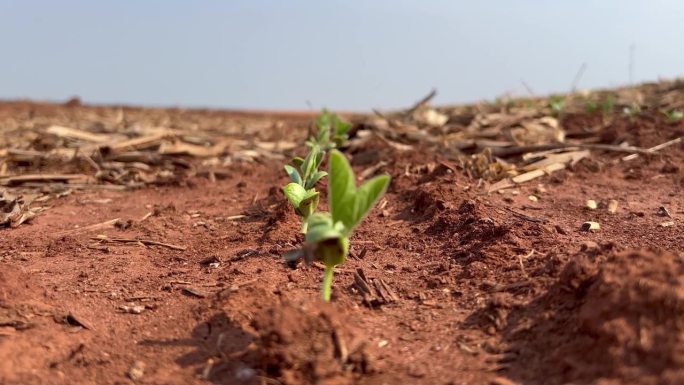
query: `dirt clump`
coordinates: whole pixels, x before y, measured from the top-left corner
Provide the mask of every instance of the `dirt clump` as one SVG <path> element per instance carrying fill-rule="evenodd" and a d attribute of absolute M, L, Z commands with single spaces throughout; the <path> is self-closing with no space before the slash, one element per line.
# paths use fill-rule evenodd
<path fill-rule="evenodd" d="M 549 292 L 520 310 L 509 315 L 508 334 L 511 352 L 517 356 L 509 371 L 509 377 L 531 384 L 564 384 L 568 382 L 590 384 L 623 383 L 638 384 L 680 384 L 684 382 L 684 284 L 684 262 L 674 254 L 643 251 L 624 251 L 604 257 L 592 257 L 582 253 L 566 265 L 557 283 Z"/>
<path fill-rule="evenodd" d="M 364 337 L 359 331 L 349 327 L 343 320 L 341 314 L 332 306 L 321 303 L 314 307 L 302 307 L 286 302 L 281 305 L 268 308 L 254 318 L 252 325 L 258 334 L 257 345 L 262 367 L 265 371 L 267 376 L 275 378 L 283 384 L 353 384 L 355 375 L 366 374 L 372 371 L 371 360 Z"/>

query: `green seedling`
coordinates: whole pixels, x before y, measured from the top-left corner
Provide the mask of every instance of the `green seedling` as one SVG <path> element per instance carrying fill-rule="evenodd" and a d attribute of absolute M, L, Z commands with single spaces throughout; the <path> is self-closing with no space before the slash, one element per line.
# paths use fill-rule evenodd
<path fill-rule="evenodd" d="M 295 166 L 287 165 L 284 166 L 286 172 L 291 179 L 291 183 L 287 184 L 283 189 L 284 193 L 298 215 L 302 216 L 304 220 L 302 229 L 302 233 L 307 231 L 307 220 L 316 210 L 320 199 L 319 194 L 315 189 L 315 185 L 324 177 L 329 173 L 319 170 L 325 154 L 317 145 L 313 145 L 305 158 L 295 157 L 292 162 Z"/>
<path fill-rule="evenodd" d="M 565 109 L 565 100 L 563 96 L 555 95 L 550 97 L 549 102 L 549 106 L 553 114 L 556 116 L 562 115 Z"/>
<path fill-rule="evenodd" d="M 610 115 L 614 112 L 616 101 L 617 101 L 615 96 L 613 95 L 608 95 L 605 100 L 601 103 L 601 107 L 602 111 L 604 117 L 608 117 Z"/>
<path fill-rule="evenodd" d="M 316 122 L 316 127 L 318 131 L 316 136 L 311 138 L 307 142 L 307 146 L 311 147 L 314 145 L 318 145 L 324 152 L 331 149 L 344 147 L 347 143 L 348 139 L 348 133 L 351 128 L 351 124 L 344 121 L 335 114 L 331 113 L 324 109 Z"/>
<path fill-rule="evenodd" d="M 353 171 L 344 155 L 337 150 L 333 150 L 330 155 L 329 164 L 329 170 L 330 176 L 328 190 L 330 213 L 314 213 L 307 218 L 308 228 L 306 235 L 304 248 L 300 252 L 308 261 L 315 260 L 322 261 L 325 266 L 325 272 L 322 287 L 322 296 L 324 301 L 330 301 L 334 268 L 346 260 L 349 250 L 349 239 L 354 230 L 385 193 L 390 181 L 390 177 L 386 175 L 375 177 L 357 188 Z"/>
<path fill-rule="evenodd" d="M 592 115 L 596 113 L 598 111 L 599 107 L 598 103 L 592 100 L 587 100 L 585 105 L 585 109 L 588 114 Z"/>
<path fill-rule="evenodd" d="M 636 119 L 641 113 L 641 107 L 637 104 L 632 104 L 634 105 L 624 107 L 623 110 L 623 115 L 625 115 L 633 123 Z"/>
<path fill-rule="evenodd" d="M 684 118 L 684 114 L 682 111 L 678 110 L 672 110 L 670 111 L 665 113 L 668 122 L 671 123 L 676 123 L 680 121 Z"/>

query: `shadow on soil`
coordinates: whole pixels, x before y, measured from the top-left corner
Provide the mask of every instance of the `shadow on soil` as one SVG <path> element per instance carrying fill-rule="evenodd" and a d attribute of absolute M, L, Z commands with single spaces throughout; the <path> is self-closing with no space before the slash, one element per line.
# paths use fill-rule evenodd
<path fill-rule="evenodd" d="M 253 335 L 247 332 L 229 320 L 222 312 L 209 319 L 198 324 L 193 330 L 190 338 L 169 340 L 144 340 L 141 344 L 151 346 L 191 346 L 195 350 L 177 358 L 174 362 L 183 367 L 196 367 L 196 373 L 198 377 L 203 378 L 214 384 L 226 385 L 231 384 L 256 384 L 257 378 L 252 364 L 255 359 L 254 354 L 248 349 L 253 340 Z"/>

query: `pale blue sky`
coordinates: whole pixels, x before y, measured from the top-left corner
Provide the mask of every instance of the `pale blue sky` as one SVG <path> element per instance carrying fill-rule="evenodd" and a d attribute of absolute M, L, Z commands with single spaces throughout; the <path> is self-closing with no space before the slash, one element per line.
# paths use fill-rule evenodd
<path fill-rule="evenodd" d="M 364 110 L 408 106 L 435 86 L 441 92 L 435 101 L 442 104 L 492 99 L 507 92 L 525 95 L 522 79 L 538 94 L 568 90 L 581 63 L 588 63 L 579 88 L 615 86 L 629 82 L 629 46 L 635 45 L 634 79 L 638 81 L 684 76 L 684 51 L 680 46 L 684 33 L 684 2 L 659 0 L 498 0 L 471 1 L 427 0 L 226 0 L 222 1 L 138 0 L 0 0 L 0 99 L 26 98 L 61 101 L 78 94 L 85 102 L 235 108 L 308 110 L 307 100 L 315 110 L 324 106 L 340 110 Z"/>

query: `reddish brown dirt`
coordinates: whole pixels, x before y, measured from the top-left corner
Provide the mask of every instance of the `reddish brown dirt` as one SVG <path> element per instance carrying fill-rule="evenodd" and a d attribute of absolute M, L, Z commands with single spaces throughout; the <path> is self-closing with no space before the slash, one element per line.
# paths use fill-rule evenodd
<path fill-rule="evenodd" d="M 279 189 L 287 181 L 278 160 L 233 165 L 225 179 L 214 182 L 196 177 L 183 186 L 158 186 L 132 192 L 96 192 L 71 194 L 26 225 L 2 231 L 0 242 L 0 384 L 397 384 L 681 384 L 684 380 L 683 278 L 684 146 L 667 149 L 657 156 L 615 164 L 615 154 L 597 154 L 570 169 L 540 179 L 546 192 L 538 193 L 536 181 L 516 190 L 487 195 L 458 169 L 425 167 L 445 160 L 419 149 L 402 153 L 379 142 L 350 156 L 358 172 L 382 159 L 389 163 L 381 171 L 393 175 L 385 209 L 373 211 L 351 240 L 353 257 L 336 274 L 332 305 L 318 302 L 322 271 L 316 266 L 288 266 L 280 256 L 300 243 L 299 220 L 288 207 Z M 610 126 L 616 136 L 629 136 L 634 144 L 649 146 L 682 134 L 682 125 L 667 125 L 659 118 L 643 117 L 635 123 L 619 119 Z M 353 286 L 353 272 L 361 267 L 369 278 L 381 278 L 398 294 L 398 302 L 369 308 Z M 91 238 L 101 233 L 114 237 L 151 239 L 186 247 L 186 251 L 136 244 L 99 243 Z M 131 219 L 131 226 L 87 233 L 73 230 L 115 218 Z M 582 233 L 579 225 L 588 220 L 601 222 L 602 232 Z M 603 206 L 612 198 L 621 202 L 617 213 L 611 216 Z M 583 207 L 587 198 L 599 201 L 600 210 L 588 211 Z M 666 206 L 674 218 L 659 217 L 658 207 Z M 666 219 L 676 222 L 672 227 L 659 227 Z M 248 216 L 240 220 L 226 219 L 239 213 Z M 540 195 L 538 203 L 528 200 L 530 194 Z M 137 377 L 132 367 L 145 370 Z"/>

